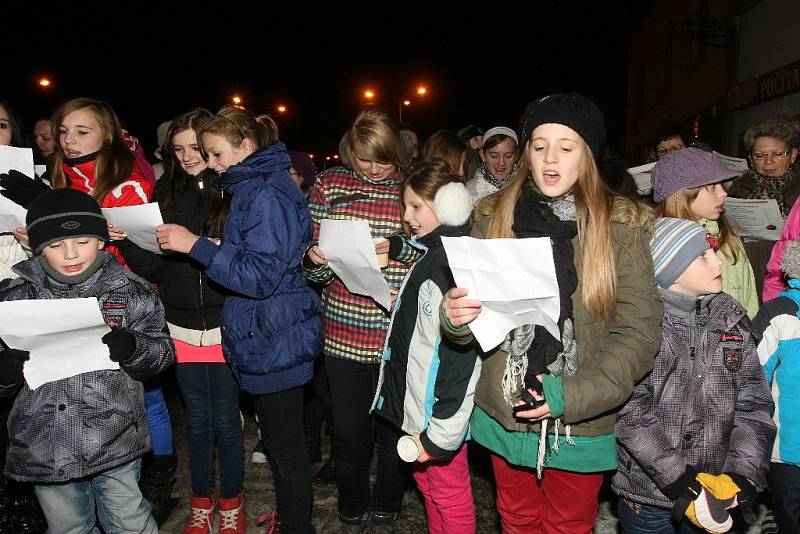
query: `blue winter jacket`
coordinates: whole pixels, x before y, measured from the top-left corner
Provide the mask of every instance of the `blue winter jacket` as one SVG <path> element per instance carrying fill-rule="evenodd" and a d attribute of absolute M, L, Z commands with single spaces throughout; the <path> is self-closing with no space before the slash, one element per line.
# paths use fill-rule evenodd
<path fill-rule="evenodd" d="M 205 238 L 198 239 L 189 254 L 204 265 L 208 277 L 235 293 L 226 298 L 221 317 L 223 350 L 243 390 L 254 394 L 268 394 L 298 386 L 311 379 L 314 360 L 321 350 L 320 304 L 318 296 L 308 285 L 301 269 L 301 260 L 312 237 L 312 222 L 305 198 L 288 173 L 291 163 L 283 143 L 276 142 L 252 154 L 220 176 L 214 184 L 226 195 L 231 195 L 230 211 L 225 222 L 222 244 L 218 245 Z"/>

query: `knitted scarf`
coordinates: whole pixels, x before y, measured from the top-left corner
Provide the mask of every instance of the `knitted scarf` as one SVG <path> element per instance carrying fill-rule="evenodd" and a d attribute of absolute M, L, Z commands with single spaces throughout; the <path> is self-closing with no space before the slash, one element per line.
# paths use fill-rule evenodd
<path fill-rule="evenodd" d="M 555 376 L 572 375 L 577 372 L 577 354 L 574 329 L 572 295 L 577 287 L 577 273 L 574 263 L 574 251 L 571 240 L 577 233 L 576 213 L 573 195 L 553 200 L 545 197 L 532 187 L 525 187 L 515 207 L 513 231 L 518 238 L 547 237 L 551 239 L 556 276 L 559 289 L 560 310 L 558 324 L 562 339 L 556 339 L 541 325 L 522 325 L 509 333 L 500 348 L 508 353 L 502 384 L 504 399 L 510 407 L 518 397 L 521 389 L 525 398 L 529 387 L 542 393 L 541 383 L 536 379 L 536 374 L 547 373 Z M 547 420 L 542 422 L 537 469 L 540 476 L 545 452 Z M 556 421 L 556 451 L 558 443 L 558 421 Z M 567 427 L 567 438 L 569 442 L 569 427 Z"/>
<path fill-rule="evenodd" d="M 494 176 L 484 162 L 481 160 L 478 170 L 483 178 L 490 184 L 498 190 L 502 189 L 506 185 L 510 182 L 511 178 L 515 175 L 517 167 L 516 162 L 512 167 L 505 179 L 499 179 Z"/>

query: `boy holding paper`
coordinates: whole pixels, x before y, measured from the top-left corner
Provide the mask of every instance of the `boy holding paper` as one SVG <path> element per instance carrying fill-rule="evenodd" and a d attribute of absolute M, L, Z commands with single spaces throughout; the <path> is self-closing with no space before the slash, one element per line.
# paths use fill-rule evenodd
<path fill-rule="evenodd" d="M 10 396 L 18 391 L 7 425 L 12 439 L 7 452 L 5 475 L 17 480 L 32 482 L 52 533 L 94 532 L 96 506 L 100 524 L 107 531 L 158 532 L 149 504 L 142 496 L 138 486 L 140 458 L 151 447 L 140 380 L 159 373 L 174 362 L 174 349 L 165 325 L 163 307 L 149 284 L 124 268 L 102 248 L 108 239 L 108 227 L 95 200 L 86 194 L 69 188 L 45 192 L 32 203 L 27 214 L 27 228 L 30 244 L 37 256 L 14 267 L 20 278 L 0 285 L 0 301 L 97 297 L 103 317 L 112 330 L 101 339 L 108 346 L 110 359 L 119 363 L 121 369 L 93 371 L 43 384 L 33 391 L 25 382 L 22 368 L 30 353 L 12 348 L 0 351 L 0 396 Z M 65 354 L 66 359 L 81 355 Z"/>

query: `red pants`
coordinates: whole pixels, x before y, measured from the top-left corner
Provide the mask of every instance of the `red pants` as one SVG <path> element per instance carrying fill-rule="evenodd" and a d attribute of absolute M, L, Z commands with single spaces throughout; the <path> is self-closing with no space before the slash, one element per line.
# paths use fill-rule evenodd
<path fill-rule="evenodd" d="M 554 469 L 545 469 L 541 480 L 537 479 L 535 470 L 511 465 L 502 457 L 492 454 L 492 459 L 497 491 L 497 506 L 501 521 L 502 529 L 505 534 L 584 534 L 591 534 L 595 524 L 598 505 L 598 495 L 604 475 L 596 473 L 577 473 Z"/>
<path fill-rule="evenodd" d="M 421 464 L 415 462 L 413 476 L 424 498 L 427 513 L 429 534 L 474 534 L 476 530 L 476 518 L 471 486 L 466 442 L 450 461 L 445 463 L 434 461 Z"/>

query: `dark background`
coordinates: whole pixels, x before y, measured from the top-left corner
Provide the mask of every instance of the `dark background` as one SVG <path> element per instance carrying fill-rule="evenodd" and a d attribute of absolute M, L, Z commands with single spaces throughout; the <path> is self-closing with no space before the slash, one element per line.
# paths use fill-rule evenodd
<path fill-rule="evenodd" d="M 611 146 L 622 147 L 626 96 L 625 20 L 631 2 L 608 2 L 585 7 L 576 2 L 531 2 L 524 5 L 500 1 L 469 10 L 465 5 L 378 3 L 333 10 L 300 4 L 275 7 L 270 2 L 251 5 L 230 3 L 62 3 L 47 7 L 8 6 L 1 11 L 5 45 L 1 57 L 0 93 L 23 118 L 28 131 L 38 115 L 48 116 L 63 99 L 76 96 L 95 96 L 109 101 L 133 135 L 141 140 L 149 157 L 155 147 L 155 129 L 160 122 L 199 105 L 215 111 L 239 94 L 245 107 L 257 113 L 274 113 L 278 103 L 287 106 L 289 112 L 277 117 L 282 139 L 292 149 L 305 150 L 321 156 L 334 154 L 340 137 L 365 101 L 361 94 L 368 85 L 377 92 L 378 105 L 396 114 L 398 101 L 411 95 L 419 83 L 428 87 L 428 96 L 404 109 L 403 119 L 418 129 L 423 138 L 441 128 L 457 129 L 474 122 L 485 129 L 502 123 L 515 128 L 527 101 L 557 91 L 579 91 L 595 99 L 606 114 Z M 41 75 L 54 82 L 45 90 L 36 85 Z"/>

